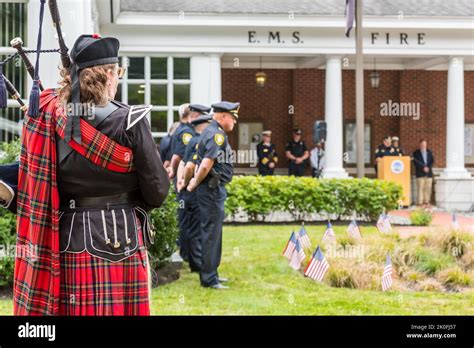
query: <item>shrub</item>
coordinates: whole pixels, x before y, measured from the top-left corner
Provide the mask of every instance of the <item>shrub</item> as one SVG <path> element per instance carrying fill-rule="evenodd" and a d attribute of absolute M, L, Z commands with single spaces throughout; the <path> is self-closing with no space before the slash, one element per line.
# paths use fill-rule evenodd
<path fill-rule="evenodd" d="M 234 215 L 241 209 L 248 214 L 250 221 L 262 220 L 269 213 L 273 211 L 281 211 L 290 213 L 297 221 L 306 215 L 315 213 L 324 214 L 335 214 L 339 216 L 351 216 L 354 212 L 369 219 L 376 219 L 382 212 L 396 208 L 402 193 L 401 186 L 392 182 L 367 179 L 323 179 L 319 180 L 307 177 L 271 176 L 237 176 L 227 185 L 228 197 L 225 207 L 227 214 Z"/>
<path fill-rule="evenodd" d="M 154 244 L 149 249 L 149 256 L 152 269 L 162 266 L 177 248 L 176 242 L 179 234 L 179 231 L 177 221 L 177 213 L 178 203 L 174 192 L 174 188 L 170 186 L 170 191 L 166 200 L 161 207 L 150 212 L 150 216 L 155 232 Z"/>
<path fill-rule="evenodd" d="M 16 139 L 10 142 L 6 142 L 0 143 L 0 164 L 7 164 L 15 162 L 19 160 L 19 156 L 21 148 L 21 143 L 19 138 L 16 138 Z"/>
<path fill-rule="evenodd" d="M 444 285 L 450 285 L 469 286 L 472 282 L 471 276 L 468 273 L 464 272 L 458 268 L 451 268 L 443 271 L 439 273 L 438 278 Z"/>
<path fill-rule="evenodd" d="M 14 257 L 16 238 L 16 216 L 5 209 L 0 209 L 0 288 L 9 287 L 13 284 Z"/>
<path fill-rule="evenodd" d="M 410 243 L 406 243 L 399 246 L 395 248 L 393 253 L 392 260 L 393 263 L 400 276 L 404 276 L 405 274 L 410 272 L 412 267 L 417 263 L 419 257 L 417 251 L 416 245 Z"/>
<path fill-rule="evenodd" d="M 445 254 L 437 253 L 431 250 L 427 249 L 420 249 L 417 254 L 418 260 L 415 266 L 416 269 L 425 273 L 429 275 L 433 275 L 439 271 L 448 267 L 453 264 L 453 258 L 450 256 Z"/>
<path fill-rule="evenodd" d="M 431 212 L 421 209 L 420 209 L 413 211 L 410 215 L 410 220 L 412 225 L 419 226 L 427 226 L 431 224 L 433 218 Z"/>
<path fill-rule="evenodd" d="M 466 254 L 468 250 L 472 249 L 472 241 L 473 239 L 471 235 L 465 232 L 451 230 L 442 235 L 441 240 L 441 244 L 443 252 L 447 253 L 455 257 L 459 258 Z"/>
<path fill-rule="evenodd" d="M 380 263 L 370 262 L 361 262 L 351 269 L 351 275 L 354 282 L 356 288 L 361 289 L 377 290 L 381 288 L 380 276 L 383 272 L 383 268 Z"/>
<path fill-rule="evenodd" d="M 470 269 L 470 270 L 474 269 L 474 253 L 471 251 L 469 251 L 463 255 L 459 260 L 460 265 L 465 269 Z"/>
<path fill-rule="evenodd" d="M 443 287 L 441 283 L 435 279 L 431 278 L 426 278 L 428 279 L 423 280 L 416 284 L 415 289 L 415 290 L 420 291 L 428 291 L 439 292 L 443 291 Z"/>
<path fill-rule="evenodd" d="M 417 283 L 424 280 L 426 277 L 427 276 L 422 273 L 414 271 L 410 271 L 412 272 L 408 272 L 405 276 L 405 279 L 412 282 Z"/>
<path fill-rule="evenodd" d="M 342 246 L 343 249 L 347 249 L 347 248 L 352 246 L 356 244 L 357 243 L 356 239 L 353 238 L 348 236 L 339 236 L 341 237 L 337 237 L 337 243 Z"/>
<path fill-rule="evenodd" d="M 5 209 L 0 209 L 0 288 L 9 287 L 13 284 L 14 260 L 14 254 L 16 242 L 16 216 Z M 0 165 L 5 164 L 12 163 L 18 160 L 21 146 L 19 138 L 9 143 L 4 142 L 0 144 Z"/>
<path fill-rule="evenodd" d="M 343 288 L 341 287 L 350 288 L 356 288 L 356 285 L 352 276 L 348 270 L 343 268 L 333 267 L 329 269 L 328 274 L 328 281 L 331 286 L 336 287 Z"/>

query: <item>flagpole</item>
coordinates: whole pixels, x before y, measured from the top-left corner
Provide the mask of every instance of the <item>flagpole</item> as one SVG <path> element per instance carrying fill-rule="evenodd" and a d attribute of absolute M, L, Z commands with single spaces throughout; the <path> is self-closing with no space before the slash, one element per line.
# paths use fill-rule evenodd
<path fill-rule="evenodd" d="M 357 177 L 360 178 L 364 177 L 365 173 L 365 160 L 364 137 L 364 80 L 363 57 L 363 38 L 362 15 L 362 0 L 356 0 L 356 43 L 356 132 L 357 154 L 356 158 L 357 164 Z"/>

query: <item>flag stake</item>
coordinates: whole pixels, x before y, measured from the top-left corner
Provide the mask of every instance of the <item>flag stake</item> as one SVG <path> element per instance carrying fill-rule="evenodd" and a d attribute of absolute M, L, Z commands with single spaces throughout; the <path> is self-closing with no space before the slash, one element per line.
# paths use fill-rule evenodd
<path fill-rule="evenodd" d="M 363 178 L 365 174 L 365 163 L 364 130 L 364 79 L 363 56 L 363 36 L 362 13 L 363 5 L 361 0 L 356 0 L 356 75 L 356 126 L 357 158 L 357 178 Z"/>

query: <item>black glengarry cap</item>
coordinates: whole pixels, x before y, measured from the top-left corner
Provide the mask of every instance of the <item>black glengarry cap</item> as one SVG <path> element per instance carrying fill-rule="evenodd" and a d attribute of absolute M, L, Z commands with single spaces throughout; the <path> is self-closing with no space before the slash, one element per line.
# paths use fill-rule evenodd
<path fill-rule="evenodd" d="M 103 38 L 97 34 L 92 35 L 81 35 L 75 42 L 70 54 L 72 63 L 70 73 L 72 84 L 72 93 L 71 102 L 75 104 L 80 102 L 80 91 L 79 74 L 81 69 L 102 65 L 111 64 L 115 64 L 119 62 L 118 53 L 120 45 L 118 38 L 108 37 Z M 78 115 L 68 115 L 65 132 L 65 141 L 69 142 L 72 134 L 75 142 L 81 143 L 80 120 Z"/>

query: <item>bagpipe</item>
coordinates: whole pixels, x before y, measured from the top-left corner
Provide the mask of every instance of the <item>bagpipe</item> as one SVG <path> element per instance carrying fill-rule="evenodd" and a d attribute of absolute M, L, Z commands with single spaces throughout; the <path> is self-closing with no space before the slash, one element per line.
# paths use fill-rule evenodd
<path fill-rule="evenodd" d="M 48 5 L 56 32 L 59 48 L 53 49 L 41 49 L 42 30 L 42 26 L 44 14 L 44 6 L 47 0 L 41 0 L 40 10 L 39 29 L 38 33 L 37 48 L 33 50 L 25 50 L 23 47 L 23 40 L 19 37 L 12 39 L 10 43 L 15 52 L 8 56 L 2 61 L 0 61 L 0 108 L 7 108 L 7 92 L 10 97 L 18 102 L 22 111 L 33 117 L 38 115 L 39 109 L 39 95 L 44 89 L 39 77 L 39 58 L 41 53 L 60 53 L 61 63 L 63 68 L 69 69 L 71 65 L 71 60 L 68 53 L 69 49 L 66 45 L 61 27 L 61 22 L 58 5 L 56 0 L 48 0 Z M 19 92 L 5 75 L 4 65 L 16 57 L 20 57 L 28 73 L 33 80 L 33 85 L 29 99 L 29 106 L 23 101 Z M 36 53 L 36 61 L 34 67 L 28 56 L 29 53 Z"/>
<path fill-rule="evenodd" d="M 39 77 L 39 58 L 41 53 L 59 53 L 61 61 L 62 67 L 68 69 L 71 67 L 71 61 L 61 27 L 61 23 L 57 0 L 48 0 L 48 4 L 54 26 L 56 31 L 59 48 L 53 49 L 41 49 L 42 27 L 44 12 L 44 7 L 46 0 L 41 0 L 37 48 L 33 50 L 25 50 L 23 46 L 23 40 L 19 37 L 12 39 L 10 44 L 16 51 L 0 62 L 0 108 L 7 108 L 7 93 L 10 95 L 11 99 L 16 100 L 20 106 L 20 109 L 31 117 L 37 116 L 39 112 L 39 95 L 44 89 Z M 4 67 L 8 62 L 16 57 L 20 57 L 29 75 L 33 80 L 33 85 L 29 99 L 29 105 L 23 101 L 18 90 L 5 75 Z M 17 162 L 12 164 L 0 165 L 0 186 L 0 202 L 9 200 L 4 197 L 10 191 L 14 192 L 13 202 L 7 208 L 14 213 L 16 213 L 16 202 L 18 175 L 19 164 Z M 36 61 L 34 67 L 28 56 L 31 53 L 36 53 Z M 2 188 L 8 188 L 3 191 Z"/>

